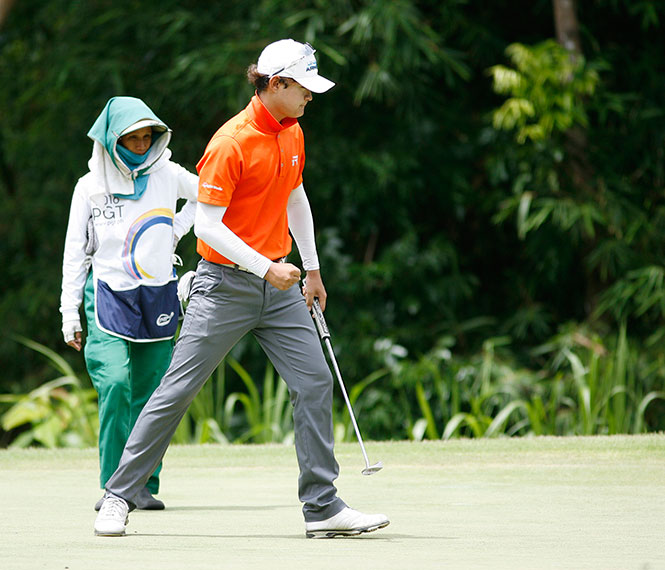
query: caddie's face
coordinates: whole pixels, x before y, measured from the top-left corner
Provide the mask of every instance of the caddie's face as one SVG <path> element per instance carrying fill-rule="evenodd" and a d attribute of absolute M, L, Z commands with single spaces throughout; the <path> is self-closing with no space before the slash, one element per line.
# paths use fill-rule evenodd
<path fill-rule="evenodd" d="M 146 153 L 150 147 L 152 142 L 152 127 L 145 127 L 129 133 L 121 137 L 118 141 L 120 144 L 135 154 L 142 155 Z"/>
<path fill-rule="evenodd" d="M 296 118 L 303 116 L 307 103 L 312 100 L 312 93 L 294 80 L 290 78 L 281 78 L 284 83 L 280 84 L 277 94 L 277 100 L 276 102 L 283 117 Z"/>

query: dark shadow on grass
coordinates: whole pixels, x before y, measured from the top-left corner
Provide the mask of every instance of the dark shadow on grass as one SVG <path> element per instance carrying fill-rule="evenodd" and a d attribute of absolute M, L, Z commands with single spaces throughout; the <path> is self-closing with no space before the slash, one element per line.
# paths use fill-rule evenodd
<path fill-rule="evenodd" d="M 188 534 L 180 533 L 176 534 L 144 533 L 127 533 L 124 537 L 150 537 L 155 538 L 159 537 L 168 538 L 194 538 L 199 539 L 203 538 L 218 539 L 258 539 L 263 540 L 270 539 L 301 540 L 303 539 L 315 542 L 335 540 L 336 541 L 359 540 L 380 540 L 387 541 L 393 539 L 394 535 L 380 535 L 368 534 L 359 536 L 341 537 L 330 539 L 306 539 L 304 532 L 302 534 L 292 535 L 281 535 L 263 534 L 259 535 L 245 534 L 239 535 L 225 534 L 221 535 L 199 534 Z M 411 538 L 423 538 L 421 537 L 408 537 Z"/>
<path fill-rule="evenodd" d="M 199 506 L 193 505 L 187 506 L 167 507 L 164 512 L 171 511 L 244 511 L 266 511 L 287 508 L 293 508 L 294 505 L 270 505 L 252 506 L 230 505 L 203 505 Z M 136 513 L 138 511 L 132 511 L 132 513 Z"/>
<path fill-rule="evenodd" d="M 195 538 L 199 539 L 203 538 L 218 539 L 280 539 L 291 540 L 296 539 L 300 540 L 306 538 L 303 531 L 303 534 L 291 535 L 279 535 L 263 534 L 259 535 L 245 534 L 240 535 L 224 534 L 213 535 L 211 534 L 192 534 L 180 533 L 176 534 L 158 533 L 127 533 L 124 537 L 132 537 Z M 429 536 L 388 533 L 367 533 L 356 536 L 338 537 L 331 539 L 306 539 L 315 542 L 326 541 L 371 540 L 387 541 L 400 540 L 459 540 L 461 537 L 445 536 Z"/>

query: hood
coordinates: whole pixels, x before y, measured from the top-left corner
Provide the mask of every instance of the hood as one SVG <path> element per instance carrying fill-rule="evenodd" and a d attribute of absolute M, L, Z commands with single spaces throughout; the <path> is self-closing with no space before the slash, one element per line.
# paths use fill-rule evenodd
<path fill-rule="evenodd" d="M 159 168 L 165 162 L 159 159 L 168 159 L 171 153 L 167 148 L 170 142 L 172 132 L 164 122 L 160 120 L 144 102 L 138 98 L 122 96 L 110 99 L 87 134 L 94 141 L 92 157 L 89 162 L 90 171 L 104 180 L 101 181 L 105 192 L 112 194 L 132 194 L 134 190 L 133 180 Z M 144 126 L 151 126 L 157 135 L 147 153 L 146 159 L 140 167 L 133 171 L 122 161 L 117 151 L 117 144 L 120 136 Z"/>

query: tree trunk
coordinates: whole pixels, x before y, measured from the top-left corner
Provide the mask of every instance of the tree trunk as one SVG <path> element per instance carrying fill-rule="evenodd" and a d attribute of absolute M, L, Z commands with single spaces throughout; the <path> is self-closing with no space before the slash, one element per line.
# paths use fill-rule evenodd
<path fill-rule="evenodd" d="M 10 11 L 13 4 L 14 4 L 15 0 L 0 0 L 0 29 L 1 29 Z"/>
<path fill-rule="evenodd" d="M 15 190 L 14 182 L 15 182 L 12 170 L 5 161 L 3 150 L 2 139 L 0 134 L 0 177 L 4 182 L 9 194 L 13 195 Z M 0 29 L 2 29 L 4 23 L 15 0 L 0 0 Z"/>
<path fill-rule="evenodd" d="M 582 53 L 579 30 L 579 25 L 576 14 L 576 9 L 575 0 L 553 0 L 554 17 L 555 29 L 557 41 L 574 56 L 581 55 Z"/>
<path fill-rule="evenodd" d="M 588 143 L 586 131 L 580 125 L 575 125 L 566 132 L 566 149 L 568 173 L 572 185 L 581 200 L 601 201 L 601 199 L 593 185 L 593 169 L 588 159 Z M 576 12 L 576 0 L 553 0 L 554 23 L 557 41 L 570 53 L 570 57 L 575 60 L 583 55 L 580 38 L 579 23 Z M 594 272 L 586 272 L 586 295 L 585 307 L 587 314 L 591 314 L 597 304 L 599 295 L 603 288 L 598 275 Z M 589 236 L 582 245 L 582 253 L 583 259 L 596 247 L 597 238 Z"/>
<path fill-rule="evenodd" d="M 567 148 L 570 160 L 570 174 L 574 186 L 588 195 L 593 193 L 590 184 L 592 176 L 592 170 L 587 158 L 587 142 L 586 133 L 582 127 L 576 125 L 567 132 Z M 580 39 L 579 24 L 576 13 L 575 0 L 553 0 L 554 19 L 557 41 L 571 54 L 571 58 L 576 59 L 583 55 Z"/>

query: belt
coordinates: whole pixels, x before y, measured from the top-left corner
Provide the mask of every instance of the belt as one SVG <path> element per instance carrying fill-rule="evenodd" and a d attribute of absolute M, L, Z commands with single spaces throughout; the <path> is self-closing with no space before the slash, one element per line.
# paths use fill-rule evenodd
<path fill-rule="evenodd" d="M 252 273 L 248 268 L 232 263 L 223 263 L 218 265 L 231 268 L 235 270 Z M 282 263 L 286 262 L 286 256 L 272 260 L 271 261 L 275 263 Z"/>

